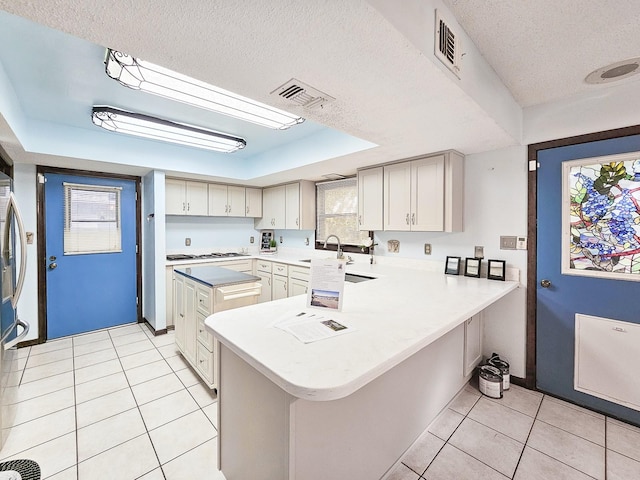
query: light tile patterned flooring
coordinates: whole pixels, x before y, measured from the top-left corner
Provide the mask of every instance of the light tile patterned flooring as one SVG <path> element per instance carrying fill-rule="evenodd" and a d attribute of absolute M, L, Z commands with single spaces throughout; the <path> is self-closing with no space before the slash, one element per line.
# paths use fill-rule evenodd
<path fill-rule="evenodd" d="M 547 395 L 513 386 L 504 395 L 503 399 L 493 399 L 481 395 L 477 388 L 468 384 L 410 449 L 386 480 L 507 480 L 640 480 L 640 429 Z"/>
<path fill-rule="evenodd" d="M 173 332 L 154 338 L 146 327 L 135 324 L 58 340 L 19 350 L 20 361 L 26 366 L 20 389 L 15 425 L 0 455 L 0 461 L 15 458 L 30 458 L 40 463 L 43 479 L 62 480 L 139 479 L 152 480 L 224 480 L 216 470 L 217 447 L 216 400 L 175 349 Z M 481 395 L 475 386 L 467 385 L 419 439 L 388 476 L 386 480 L 591 480 L 623 480 L 640 479 L 640 429 L 540 393 L 512 386 L 501 399 L 491 399 Z"/>
<path fill-rule="evenodd" d="M 56 480 L 143 479 L 148 480 L 223 479 L 216 471 L 217 441 L 215 396 L 204 386 L 176 350 L 173 332 L 155 338 L 145 325 L 132 324 L 120 327 L 48 342 L 44 344 L 18 350 L 20 361 L 26 366 L 19 392 L 15 426 L 0 453 L 0 461 L 15 458 L 28 458 L 38 462 L 42 470 L 42 478 Z"/>

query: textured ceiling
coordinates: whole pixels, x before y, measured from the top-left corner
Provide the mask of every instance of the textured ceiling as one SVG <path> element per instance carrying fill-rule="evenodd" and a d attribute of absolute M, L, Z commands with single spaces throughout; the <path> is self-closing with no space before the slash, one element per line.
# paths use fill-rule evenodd
<path fill-rule="evenodd" d="M 313 122 L 379 145 L 375 148 L 352 154 L 334 153 L 334 157 L 321 161 L 304 160 L 281 166 L 281 173 L 259 173 L 255 185 L 301 178 L 319 179 L 323 173 L 351 174 L 359 167 L 452 148 L 466 154 L 496 149 L 520 143 L 519 133 L 491 115 L 490 109 L 468 93 L 432 59 L 432 54 L 423 43 L 432 26 L 433 7 L 439 8 L 440 0 L 408 0 L 400 10 L 392 0 L 327 0 L 318 2 L 289 0 L 200 1 L 146 0 L 63 0 L 39 2 L 28 0 L 0 0 L 0 9 L 90 42 L 94 50 L 108 46 L 253 98 L 299 114 Z M 527 2 L 483 1 L 480 8 L 474 0 L 444 0 L 480 52 L 523 108 L 582 95 L 601 95 L 617 85 L 588 86 L 582 81 L 589 72 L 606 64 L 640 55 L 640 2 L 633 0 L 589 2 L 570 0 L 539 0 Z M 108 89 L 91 87 L 81 55 L 65 61 L 71 72 L 80 75 L 74 80 L 58 80 L 57 90 L 51 86 L 54 76 L 41 67 L 30 66 L 36 80 L 29 86 L 18 83 L 24 111 L 35 118 L 46 110 L 27 106 L 33 97 L 42 105 L 56 105 L 47 95 L 67 95 L 85 109 L 102 94 L 108 100 Z M 292 76 L 337 98 L 323 109 L 303 110 L 269 94 Z M 54 162 L 60 155 L 33 157 L 26 151 L 18 157 L 26 162 Z M 18 45 L 0 45 L 7 56 L 33 39 L 18 39 Z M 61 123 L 74 124 L 72 105 L 61 113 Z M 172 112 L 198 119 L 200 114 L 175 106 Z M 58 43 L 51 42 L 47 50 L 64 56 Z M 513 98 L 488 98 L 496 105 L 513 102 Z M 640 105 L 640 87 L 627 98 Z M 10 142 L 12 138 L 0 125 L 0 141 Z M 639 83 L 639 76 L 622 81 L 627 86 Z M 147 108 L 163 110 L 170 107 L 160 102 Z M 265 140 L 264 150 L 275 145 Z M 268 161 L 277 162 L 276 154 Z"/>
<path fill-rule="evenodd" d="M 478 0 L 445 0 L 462 26 L 521 106 L 525 107 L 554 101 L 586 92 L 597 92 L 612 85 L 596 86 L 586 84 L 583 79 L 592 71 L 615 62 L 640 56 L 640 0 L 607 0 L 595 1 L 573 0 L 546 0 L 524 1 L 483 0 L 480 7 Z M 640 74 L 620 82 L 637 82 L 640 95 Z M 640 96 L 634 99 L 640 101 Z"/>
<path fill-rule="evenodd" d="M 251 0 L 232 2 L 140 0 L 136 1 L 68 0 L 37 2 L 22 0 L 0 0 L 0 9 L 97 44 L 117 49 L 264 102 L 299 113 L 313 121 L 379 145 L 374 149 L 314 164 L 305 168 L 305 178 L 313 178 L 325 173 L 353 173 L 357 167 L 452 148 L 468 153 L 489 150 L 517 143 L 498 124 L 429 59 L 367 2 L 361 0 L 312 2 L 277 0 Z M 322 109 L 307 111 L 286 104 L 270 95 L 271 91 L 294 76 L 334 97 L 336 101 Z M 289 175 L 299 175 L 300 171 L 293 167 Z"/>

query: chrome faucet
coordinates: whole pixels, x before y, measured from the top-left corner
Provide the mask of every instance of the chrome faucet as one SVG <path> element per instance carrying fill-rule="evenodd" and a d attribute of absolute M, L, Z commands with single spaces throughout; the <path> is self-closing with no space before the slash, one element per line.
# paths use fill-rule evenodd
<path fill-rule="evenodd" d="M 341 247 L 340 240 L 338 236 L 334 234 L 330 234 L 325 240 L 324 247 L 326 250 L 328 241 L 331 237 L 335 237 L 337 241 L 337 256 L 338 260 L 343 258 L 343 253 L 341 249 Z"/>

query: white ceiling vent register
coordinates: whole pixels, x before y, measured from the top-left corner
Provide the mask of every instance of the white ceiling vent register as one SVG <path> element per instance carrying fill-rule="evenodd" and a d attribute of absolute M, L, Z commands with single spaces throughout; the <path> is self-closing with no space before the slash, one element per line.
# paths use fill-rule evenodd
<path fill-rule="evenodd" d="M 435 11 L 435 40 L 434 44 L 435 56 L 450 70 L 459 78 L 461 67 L 460 60 L 462 56 L 461 50 L 462 48 L 460 36 L 452 29 L 450 22 L 443 18 L 438 10 Z"/>
<path fill-rule="evenodd" d="M 285 99 L 294 104 L 302 106 L 309 109 L 315 108 L 319 106 L 323 106 L 335 100 L 336 99 L 294 78 L 293 78 L 271 92 L 272 95 L 276 95 Z"/>

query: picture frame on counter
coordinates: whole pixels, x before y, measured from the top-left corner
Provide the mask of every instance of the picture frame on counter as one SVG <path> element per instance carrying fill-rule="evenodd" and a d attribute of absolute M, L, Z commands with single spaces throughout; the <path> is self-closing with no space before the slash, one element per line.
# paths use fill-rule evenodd
<path fill-rule="evenodd" d="M 473 257 L 475 258 L 465 258 L 465 264 L 464 275 L 469 277 L 480 278 L 482 259 Z"/>
<path fill-rule="evenodd" d="M 461 257 L 455 256 L 447 256 L 445 266 L 445 274 L 456 275 L 460 275 L 461 261 Z"/>
<path fill-rule="evenodd" d="M 505 281 L 506 261 L 502 260 L 488 260 L 488 264 L 487 277 L 488 279 L 493 280 Z"/>

